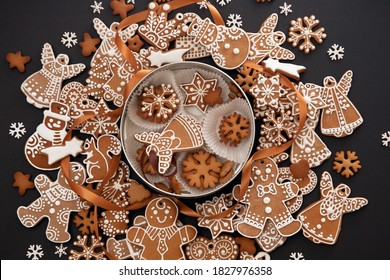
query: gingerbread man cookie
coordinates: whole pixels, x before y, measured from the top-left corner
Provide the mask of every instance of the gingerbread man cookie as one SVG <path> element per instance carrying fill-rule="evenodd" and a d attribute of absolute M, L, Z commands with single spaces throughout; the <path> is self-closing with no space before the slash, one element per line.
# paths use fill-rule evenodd
<path fill-rule="evenodd" d="M 19 219 L 23 225 L 29 228 L 33 227 L 39 223 L 44 218 L 48 218 L 49 222 L 46 231 L 46 235 L 49 240 L 56 243 L 64 243 L 70 240 L 71 237 L 68 231 L 68 227 L 70 215 L 71 212 L 78 212 L 89 207 L 86 202 L 82 202 L 77 194 L 71 189 L 62 172 L 59 170 L 57 180 L 53 182 L 47 176 L 43 174 L 37 176 L 34 181 L 35 186 L 41 195 L 40 197 L 27 207 L 22 206 L 18 208 L 17 213 Z M 83 184 L 86 178 L 85 168 L 79 163 L 75 162 L 70 162 L 70 178 L 75 182 L 79 184 Z"/>
<path fill-rule="evenodd" d="M 26 96 L 28 102 L 38 108 L 49 107 L 50 103 L 57 100 L 61 90 L 63 80 L 71 78 L 82 72 L 85 68 L 85 64 L 79 64 L 69 65 L 69 58 L 66 54 L 61 54 L 56 57 L 50 44 L 46 43 L 43 48 L 41 61 L 43 65 L 42 69 L 28 77 L 21 85 L 21 90 Z"/>
<path fill-rule="evenodd" d="M 351 191 L 349 187 L 343 184 L 341 184 L 334 188 L 331 175 L 325 171 L 322 175 L 320 184 L 321 196 L 320 200 L 310 205 L 299 214 L 298 217 L 303 223 L 302 229 L 303 229 L 304 236 L 315 243 L 331 245 L 335 244 L 340 233 L 342 220 L 344 214 L 353 212 L 368 204 L 368 199 L 360 197 L 349 198 Z"/>
<path fill-rule="evenodd" d="M 237 225 L 237 230 L 240 234 L 249 238 L 255 238 L 261 235 L 267 221 L 270 220 L 274 223 L 278 232 L 283 236 L 292 236 L 300 230 L 301 226 L 301 222 L 293 218 L 286 205 L 287 201 L 297 196 L 299 189 L 295 183 L 290 182 L 281 184 L 277 181 L 279 173 L 277 165 L 273 159 L 269 158 L 257 160 L 252 163 L 251 176 L 252 185 L 250 185 L 241 202 L 248 205 L 245 215 L 244 221 Z"/>
<path fill-rule="evenodd" d="M 139 259 L 148 260 L 183 260 L 185 257 L 182 246 L 189 243 L 194 240 L 197 234 L 197 230 L 193 226 L 187 225 L 180 227 L 177 226 L 178 209 L 175 203 L 169 198 L 161 197 L 152 200 L 148 205 L 145 212 L 145 217 L 148 224 L 146 228 L 135 226 L 131 227 L 127 233 L 127 240 L 132 244 L 142 246 L 143 250 Z"/>

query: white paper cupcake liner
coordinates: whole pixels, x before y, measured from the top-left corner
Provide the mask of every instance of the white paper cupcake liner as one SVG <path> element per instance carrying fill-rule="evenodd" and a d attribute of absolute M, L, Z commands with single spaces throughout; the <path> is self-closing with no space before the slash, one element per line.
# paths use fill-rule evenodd
<path fill-rule="evenodd" d="M 230 102 L 212 109 L 207 113 L 203 124 L 202 131 L 204 138 L 206 147 L 210 149 L 215 154 L 229 160 L 239 163 L 243 163 L 246 159 L 249 153 L 251 152 L 252 140 L 255 127 L 253 120 L 250 106 L 244 99 L 236 98 Z M 236 147 L 225 144 L 220 141 L 219 132 L 220 123 L 224 116 L 227 116 L 235 112 L 237 112 L 250 121 L 250 134 L 239 143 Z"/>
<path fill-rule="evenodd" d="M 163 129 L 169 122 L 172 119 L 179 114 L 183 112 L 183 105 L 185 98 L 182 91 L 180 89 L 176 84 L 173 72 L 169 71 L 161 71 L 151 76 L 151 77 L 140 84 L 132 95 L 131 99 L 129 102 L 127 110 L 127 115 L 130 120 L 138 126 L 151 131 L 158 131 Z M 139 97 L 142 93 L 145 87 L 148 87 L 152 85 L 157 86 L 163 84 L 167 85 L 170 84 L 175 92 L 178 96 L 180 102 L 177 109 L 168 121 L 164 123 L 155 123 L 141 117 L 137 114 L 138 108 Z"/>

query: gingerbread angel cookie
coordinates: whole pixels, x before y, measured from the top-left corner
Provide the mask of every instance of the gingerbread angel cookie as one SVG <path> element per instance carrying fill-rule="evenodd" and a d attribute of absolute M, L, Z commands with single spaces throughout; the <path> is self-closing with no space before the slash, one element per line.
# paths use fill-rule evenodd
<path fill-rule="evenodd" d="M 248 58 L 250 43 L 247 33 L 239 27 L 229 27 L 214 24 L 209 18 L 203 19 L 196 17 L 192 22 L 188 29 L 187 34 L 194 37 L 194 42 L 202 44 L 211 55 L 215 63 L 220 67 L 224 69 L 235 69 L 242 65 Z"/>
<path fill-rule="evenodd" d="M 299 189 L 295 183 L 289 182 L 280 184 L 277 180 L 279 174 L 277 165 L 270 157 L 265 159 L 257 160 L 252 163 L 251 174 L 251 179 L 252 183 L 245 194 L 242 203 L 248 205 L 243 221 L 237 225 L 237 230 L 240 234 L 249 238 L 255 238 L 260 236 L 264 229 L 266 223 L 269 219 L 274 223 L 279 234 L 286 237 L 291 236 L 298 232 L 301 227 L 301 222 L 293 218 L 286 205 L 287 201 L 297 196 Z"/>
<path fill-rule="evenodd" d="M 182 246 L 189 243 L 194 240 L 197 234 L 197 230 L 194 227 L 187 225 L 181 227 L 177 226 L 178 209 L 175 203 L 168 198 L 163 197 L 152 200 L 148 205 L 145 212 L 145 217 L 148 224 L 146 228 L 135 226 L 131 227 L 127 233 L 127 240 L 132 244 L 140 246 L 143 248 L 140 259 L 145 260 L 181 260 L 185 259 L 185 255 L 183 251 Z"/>
<path fill-rule="evenodd" d="M 175 152 L 181 152 L 193 150 L 203 146 L 203 137 L 201 131 L 201 126 L 197 123 L 193 117 L 181 114 L 170 121 L 170 122 L 161 133 L 155 132 L 144 132 L 140 134 L 135 134 L 135 139 L 140 142 L 148 145 L 146 149 L 146 153 L 148 156 L 153 152 L 158 156 L 158 173 L 163 174 L 170 168 L 172 157 Z"/>
<path fill-rule="evenodd" d="M 342 219 L 344 214 L 353 212 L 368 204 L 368 200 L 361 197 L 349 198 L 351 191 L 349 187 L 343 184 L 341 184 L 334 188 L 331 175 L 325 171 L 322 175 L 320 185 L 321 195 L 321 199 L 309 206 L 301 212 L 299 213 L 298 217 L 302 222 L 303 226 L 302 227 L 304 236 L 315 243 L 320 243 L 330 245 L 336 244 L 341 228 Z"/>
<path fill-rule="evenodd" d="M 55 101 L 51 101 L 49 110 L 44 110 L 44 120 L 37 128 L 35 133 L 27 140 L 25 147 L 25 155 L 30 164 L 36 168 L 43 170 L 52 170 L 57 169 L 61 166 L 59 161 L 69 155 L 76 156 L 82 151 L 82 147 L 83 141 L 73 137 L 70 141 L 65 141 L 65 137 L 67 133 L 68 122 L 72 119 L 69 116 L 70 108 L 65 104 Z"/>
<path fill-rule="evenodd" d="M 61 90 L 63 80 L 71 78 L 82 72 L 85 68 L 85 64 L 79 64 L 69 65 L 69 58 L 66 54 L 61 54 L 56 57 L 50 44 L 47 43 L 43 46 L 41 62 L 43 66 L 42 69 L 28 77 L 21 85 L 21 89 L 26 96 L 28 102 L 38 108 L 49 107 L 50 101 L 57 101 Z"/>
<path fill-rule="evenodd" d="M 247 33 L 250 41 L 250 48 L 249 53 L 248 60 L 257 64 L 269 57 L 280 60 L 295 60 L 295 55 L 290 51 L 279 46 L 285 42 L 286 38 L 285 34 L 280 31 L 274 31 L 278 22 L 278 16 L 275 12 L 274 14 L 270 15 L 262 25 L 258 33 Z"/>
<path fill-rule="evenodd" d="M 18 208 L 17 213 L 18 217 L 24 226 L 29 227 L 27 228 L 33 227 L 37 224 L 44 218 L 48 218 L 49 222 L 46 231 L 46 235 L 49 240 L 56 243 L 63 243 L 69 241 L 71 236 L 68 232 L 68 227 L 70 215 L 71 212 L 78 212 L 89 207 L 86 202 L 82 202 L 79 197 L 70 187 L 61 170 L 58 174 L 57 180 L 53 182 L 47 176 L 42 174 L 37 176 L 34 181 L 35 186 L 39 192 L 41 196 L 27 207 L 22 206 Z M 85 168 L 79 163 L 71 162 L 70 165 L 70 178 L 78 184 L 84 184 L 86 177 Z"/>
<path fill-rule="evenodd" d="M 307 106 L 307 118 L 304 126 L 300 133 L 298 134 L 296 139 L 292 146 L 290 157 L 291 163 L 296 163 L 301 160 L 305 160 L 309 162 L 310 167 L 315 167 L 320 165 L 331 156 L 331 152 L 320 138 L 315 131 L 315 129 L 319 121 L 320 110 L 327 107 L 327 106 L 322 97 L 322 88 L 316 85 L 299 83 L 298 90 L 303 96 Z M 299 104 L 297 94 L 294 92 L 287 95 L 287 98 L 292 102 L 293 106 L 292 114 L 295 116 L 299 116 Z"/>
<path fill-rule="evenodd" d="M 321 118 L 321 131 L 323 135 L 338 137 L 344 137 L 352 134 L 355 129 L 363 123 L 363 119 L 359 112 L 347 96 L 352 84 L 352 80 L 353 72 L 349 70 L 344 74 L 338 83 L 334 77 L 329 76 L 324 79 L 324 86 L 322 98 L 328 106 L 327 108 L 323 110 Z"/>

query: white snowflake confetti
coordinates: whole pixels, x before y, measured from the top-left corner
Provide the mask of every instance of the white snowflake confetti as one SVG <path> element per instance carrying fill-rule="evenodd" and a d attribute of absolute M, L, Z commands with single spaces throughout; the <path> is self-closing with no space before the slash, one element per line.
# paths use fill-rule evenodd
<path fill-rule="evenodd" d="M 343 59 L 344 55 L 344 49 L 343 47 L 338 45 L 339 44 L 333 44 L 331 48 L 329 48 L 327 52 L 329 56 L 332 60 L 339 60 Z"/>
<path fill-rule="evenodd" d="M 382 142 L 383 146 L 390 147 L 390 131 L 388 131 L 382 134 Z"/>
<path fill-rule="evenodd" d="M 102 2 L 100 2 L 94 1 L 94 5 L 89 6 L 92 8 L 93 8 L 93 13 L 98 13 L 99 15 L 101 11 L 105 9 L 102 6 Z"/>
<path fill-rule="evenodd" d="M 73 32 L 64 32 L 63 36 L 61 40 L 61 43 L 65 45 L 68 48 L 70 48 L 76 45 L 77 43 L 77 38 L 75 33 Z"/>
<path fill-rule="evenodd" d="M 281 10 L 280 13 L 281 14 L 285 14 L 283 15 L 288 16 L 288 14 L 293 12 L 291 8 L 292 5 L 291 4 L 287 4 L 285 1 L 283 6 L 279 6 L 280 10 Z"/>
<path fill-rule="evenodd" d="M 26 256 L 30 259 L 34 260 L 38 260 L 42 258 L 44 254 L 43 250 L 41 245 L 30 245 L 27 251 L 27 252 Z"/>
<path fill-rule="evenodd" d="M 66 253 L 67 247 L 64 247 L 62 243 L 60 246 L 55 246 L 56 248 L 56 252 L 53 254 L 58 254 L 58 257 L 61 258 L 63 254 L 64 255 L 67 255 L 67 251 Z"/>
<path fill-rule="evenodd" d="M 10 135 L 17 139 L 20 139 L 26 132 L 26 130 L 23 123 L 21 122 L 17 122 L 19 123 L 11 123 L 10 127 L 9 132 Z"/>
<path fill-rule="evenodd" d="M 209 3 L 209 1 L 205 0 L 204 0 L 200 2 L 196 2 L 198 3 L 196 4 L 200 6 L 199 9 L 205 8 L 207 11 L 208 8 L 207 3 Z"/>
<path fill-rule="evenodd" d="M 127 4 L 135 4 L 135 0 L 127 0 Z"/>
<path fill-rule="evenodd" d="M 298 252 L 292 252 L 290 255 L 290 260 L 305 260 L 304 255 L 302 253 Z"/>
<path fill-rule="evenodd" d="M 241 15 L 237 14 L 230 14 L 226 23 L 227 26 L 232 27 L 241 27 L 242 25 L 242 19 Z"/>
<path fill-rule="evenodd" d="M 217 3 L 221 6 L 225 6 L 225 5 L 230 3 L 232 1 L 230 0 L 216 0 Z"/>

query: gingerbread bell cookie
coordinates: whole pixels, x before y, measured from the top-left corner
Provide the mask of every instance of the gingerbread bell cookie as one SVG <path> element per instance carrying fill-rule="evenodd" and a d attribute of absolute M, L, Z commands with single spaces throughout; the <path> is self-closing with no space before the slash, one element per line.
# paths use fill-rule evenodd
<path fill-rule="evenodd" d="M 351 189 L 343 183 L 334 188 L 331 175 L 327 172 L 323 172 L 320 183 L 321 196 L 320 200 L 309 206 L 299 213 L 298 218 L 303 224 L 302 228 L 304 236 L 313 242 L 323 244 L 332 245 L 336 243 L 340 233 L 342 220 L 344 214 L 353 212 L 368 204 L 368 200 L 361 197 L 350 198 Z"/>
<path fill-rule="evenodd" d="M 152 200 L 145 209 L 145 218 L 148 224 L 146 228 L 135 226 L 131 227 L 127 233 L 127 240 L 131 243 L 142 247 L 143 249 L 139 259 L 148 260 L 181 260 L 185 259 L 185 255 L 183 251 L 182 246 L 189 243 L 194 240 L 197 234 L 197 230 L 194 227 L 187 225 L 181 227 L 177 226 L 178 209 L 176 205 L 171 199 L 162 197 Z"/>
<path fill-rule="evenodd" d="M 17 213 L 19 219 L 23 225 L 30 228 L 35 226 L 44 218 L 48 218 L 49 222 L 46 231 L 46 235 L 49 240 L 56 243 L 63 243 L 69 241 L 71 237 L 68 231 L 68 227 L 70 215 L 71 212 L 77 212 L 83 209 L 88 209 L 89 205 L 85 202 L 82 202 L 79 197 L 70 187 L 61 170 L 60 172 L 59 170 L 57 178 L 54 182 L 44 174 L 39 175 L 35 178 L 34 183 L 41 196 L 27 207 L 22 206 L 18 208 Z M 86 179 L 86 174 L 85 169 L 80 163 L 72 162 L 70 164 L 70 178 L 75 182 L 82 185 Z"/>

